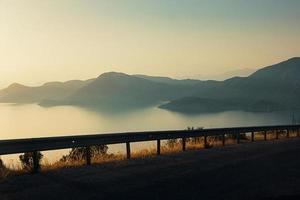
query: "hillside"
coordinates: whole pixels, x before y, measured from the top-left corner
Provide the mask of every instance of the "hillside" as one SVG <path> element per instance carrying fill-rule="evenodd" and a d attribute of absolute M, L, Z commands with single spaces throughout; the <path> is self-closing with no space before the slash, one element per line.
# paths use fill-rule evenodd
<path fill-rule="evenodd" d="M 152 81 L 142 78 L 128 75 L 123 73 L 109 72 L 101 75 L 91 83 L 81 88 L 77 91 L 65 99 L 72 104 L 91 105 L 106 105 L 137 106 L 145 106 L 159 103 L 159 102 L 182 97 L 190 93 L 191 92 L 190 87 L 183 85 L 175 85 Z"/>
<path fill-rule="evenodd" d="M 224 101 L 212 99 L 208 99 L 196 97 L 183 97 L 185 98 L 178 99 L 171 102 L 172 103 L 167 103 L 160 106 L 160 108 L 186 113 L 193 113 L 212 112 L 217 112 L 236 109 L 236 108 L 235 104 L 229 101 Z"/>
<path fill-rule="evenodd" d="M 16 83 L 12 84 L 8 87 L 7 88 L 0 91 L 0 102 L 11 103 L 37 103 L 43 100 L 48 99 L 63 99 L 85 85 L 90 83 L 94 79 L 89 79 L 91 80 L 83 81 L 75 80 L 64 82 L 50 82 L 38 87 L 30 87 L 26 86 Z"/>
<path fill-rule="evenodd" d="M 161 108 L 169 109 L 175 111 L 181 112 L 184 107 L 186 111 L 201 106 L 196 104 L 202 104 L 202 107 L 210 107 L 210 103 L 205 103 L 199 100 L 199 98 L 211 99 L 213 101 L 222 101 L 219 106 L 227 110 L 222 103 L 229 102 L 234 105 L 234 110 L 238 109 L 256 111 L 270 111 L 286 109 L 300 109 L 300 104 L 299 100 L 300 96 L 300 58 L 293 58 L 286 61 L 270 66 L 264 68 L 247 77 L 235 77 L 221 82 L 211 81 L 206 82 L 197 85 L 197 93 L 196 97 L 190 97 L 188 102 L 186 98 L 179 100 L 173 100 L 166 104 L 161 106 Z"/>
<path fill-rule="evenodd" d="M 194 79 L 184 79 L 180 80 L 167 77 L 152 76 L 142 75 L 133 75 L 133 76 L 141 78 L 155 82 L 168 84 L 173 85 L 187 85 L 192 86 L 198 84 L 196 83 L 201 83 L 202 81 Z"/>

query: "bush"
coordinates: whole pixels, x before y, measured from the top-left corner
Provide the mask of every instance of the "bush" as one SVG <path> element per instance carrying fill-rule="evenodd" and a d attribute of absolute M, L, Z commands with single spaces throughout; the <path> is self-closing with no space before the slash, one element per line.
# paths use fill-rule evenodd
<path fill-rule="evenodd" d="M 4 168 L 4 165 L 2 159 L 0 157 L 0 169 Z"/>
<path fill-rule="evenodd" d="M 85 159 L 86 151 L 86 147 L 75 147 L 77 148 L 72 148 L 68 155 L 64 156 L 59 160 L 63 162 L 70 161 L 78 161 L 83 160 Z M 107 155 L 108 147 L 107 145 L 98 145 L 90 147 L 90 153 L 91 157 L 95 157 L 101 155 L 99 156 Z"/>
<path fill-rule="evenodd" d="M 35 153 L 31 152 L 26 152 L 28 153 L 25 153 L 19 156 L 19 158 L 21 162 L 22 168 L 26 170 L 31 171 L 34 167 L 34 161 L 33 154 Z M 39 152 L 37 152 L 38 160 L 39 164 L 40 162 L 43 157 L 43 155 Z"/>
<path fill-rule="evenodd" d="M 166 146 L 171 149 L 175 148 L 175 147 L 179 142 L 179 140 L 177 139 L 168 139 L 166 142 Z"/>
<path fill-rule="evenodd" d="M 0 180 L 4 178 L 8 175 L 8 171 L 3 162 L 0 157 Z"/>
<path fill-rule="evenodd" d="M 178 144 L 182 144 L 182 139 L 168 139 L 166 143 L 166 146 L 170 149 L 171 149 L 175 148 Z M 200 137 L 195 137 L 193 138 L 185 138 L 186 143 L 188 143 L 192 141 L 194 141 L 195 145 L 196 143 L 200 143 L 201 140 Z M 192 131 L 197 130 L 201 130 L 204 128 L 202 127 L 196 127 L 198 128 L 191 127 L 187 127 L 187 129 L 185 130 Z"/>

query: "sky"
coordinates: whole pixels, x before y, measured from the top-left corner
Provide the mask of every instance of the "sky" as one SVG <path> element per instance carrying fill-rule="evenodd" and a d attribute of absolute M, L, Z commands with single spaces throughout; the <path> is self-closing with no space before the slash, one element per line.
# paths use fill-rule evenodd
<path fill-rule="evenodd" d="M 257 68 L 276 63 L 291 57 L 300 56 L 300 0 L 294 0 L 187 0 L 50 0 L 0 0 L 0 87 L 4 87 L 14 82 L 30 85 L 35 85 L 50 81 L 61 81 L 73 79 L 88 79 L 109 71 L 118 71 L 133 74 L 143 74 L 176 77 L 194 77 L 198 75 L 218 74 L 237 69 L 250 68 Z"/>

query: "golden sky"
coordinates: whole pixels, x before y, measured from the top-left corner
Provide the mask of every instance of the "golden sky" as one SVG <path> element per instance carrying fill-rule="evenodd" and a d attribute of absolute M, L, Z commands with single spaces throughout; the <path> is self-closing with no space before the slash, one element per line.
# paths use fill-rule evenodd
<path fill-rule="evenodd" d="M 216 0 L 176 0 L 170 1 L 162 0 L 28 0 L 0 0 L 0 87 L 4 87 L 13 82 L 33 85 L 56 80 L 85 79 L 95 77 L 106 71 L 119 71 L 131 74 L 161 75 L 175 77 L 186 77 L 200 75 L 220 73 L 231 70 L 245 68 L 258 68 L 296 56 L 300 56 L 300 28 L 299 24 L 300 14 L 300 1 L 294 0 L 281 1 L 277 0 L 255 0 L 251 1 L 241 0 L 220 1 Z"/>

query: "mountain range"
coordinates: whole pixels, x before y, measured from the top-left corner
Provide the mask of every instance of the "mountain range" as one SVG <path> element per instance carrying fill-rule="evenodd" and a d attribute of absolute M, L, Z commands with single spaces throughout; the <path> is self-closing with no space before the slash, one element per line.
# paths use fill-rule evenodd
<path fill-rule="evenodd" d="M 151 106 L 155 105 L 161 108 L 179 112 L 191 113 L 208 112 L 214 112 L 230 110 L 267 111 L 281 110 L 300 109 L 299 99 L 300 95 L 300 57 L 295 57 L 288 60 L 269 66 L 263 68 L 246 77 L 233 77 L 224 81 L 216 81 L 212 80 L 204 81 L 192 79 L 188 79 L 180 80 L 167 77 L 159 77 L 143 75 L 131 75 L 115 72 L 111 72 L 105 73 L 96 78 L 83 81 L 75 80 L 64 82 L 52 82 L 36 87 L 30 87 L 15 83 L 0 91 L 0 102 L 11 103 L 37 103 L 42 106 L 71 105 L 128 108 Z"/>
<path fill-rule="evenodd" d="M 194 79 L 205 80 L 214 80 L 223 81 L 230 78 L 237 76 L 242 77 L 246 77 L 250 75 L 256 71 L 258 69 L 250 68 L 240 68 L 242 69 L 229 70 L 221 73 L 207 74 L 199 74 L 187 76 Z M 184 76 L 179 76 L 182 77 L 186 77 Z"/>

